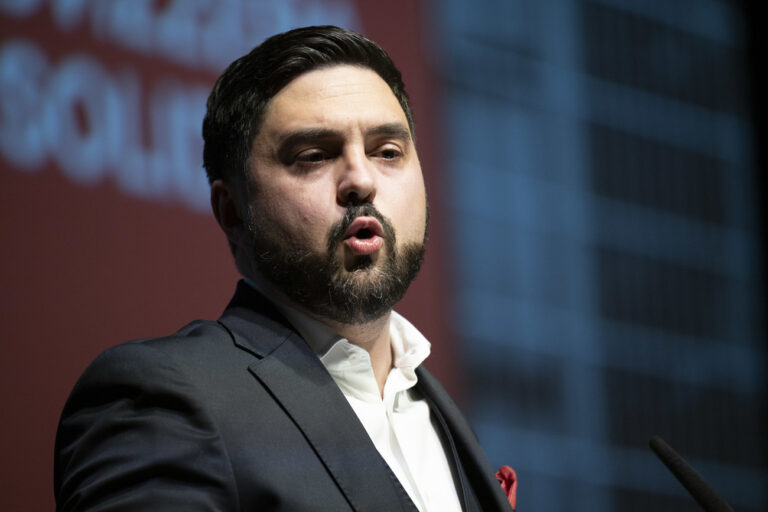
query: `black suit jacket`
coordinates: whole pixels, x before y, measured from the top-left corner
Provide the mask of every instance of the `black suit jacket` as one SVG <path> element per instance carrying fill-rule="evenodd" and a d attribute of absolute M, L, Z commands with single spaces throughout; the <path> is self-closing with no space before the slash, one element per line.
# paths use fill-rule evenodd
<path fill-rule="evenodd" d="M 199 511 L 414 511 L 415 507 L 379 453 L 336 384 L 312 350 L 267 300 L 242 282 L 220 321 L 195 321 L 170 337 L 130 342 L 107 350 L 90 365 L 74 388 L 62 414 L 57 435 L 55 455 L 55 493 L 58 510 Z M 511 510 L 466 420 L 438 382 L 424 369 L 419 367 L 417 389 L 431 406 L 433 418 L 454 468 L 455 479 L 465 510 Z"/>

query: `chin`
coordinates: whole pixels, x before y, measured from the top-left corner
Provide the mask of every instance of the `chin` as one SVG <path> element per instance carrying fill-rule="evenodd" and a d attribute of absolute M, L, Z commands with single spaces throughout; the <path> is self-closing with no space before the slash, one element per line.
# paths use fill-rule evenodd
<path fill-rule="evenodd" d="M 376 265 L 378 258 L 375 259 L 370 256 L 354 256 L 345 260 L 343 265 L 340 266 L 341 271 L 349 274 L 364 273 L 368 273 L 376 270 L 378 265 Z"/>

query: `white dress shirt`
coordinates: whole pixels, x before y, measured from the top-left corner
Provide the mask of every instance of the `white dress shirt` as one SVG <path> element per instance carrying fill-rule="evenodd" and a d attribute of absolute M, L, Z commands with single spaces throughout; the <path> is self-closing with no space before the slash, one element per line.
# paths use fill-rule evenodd
<path fill-rule="evenodd" d="M 299 311 L 275 300 L 276 305 L 318 355 L 356 414 L 379 452 L 419 510 L 423 512 L 448 512 L 461 510 L 450 467 L 440 439 L 430 419 L 430 410 L 424 399 L 413 396 L 411 390 L 417 381 L 415 370 L 430 353 L 430 343 L 413 325 L 396 312 L 391 312 L 390 333 L 393 355 L 393 366 L 386 380 L 382 398 L 375 378 L 368 352 L 331 331 L 327 326 Z"/>

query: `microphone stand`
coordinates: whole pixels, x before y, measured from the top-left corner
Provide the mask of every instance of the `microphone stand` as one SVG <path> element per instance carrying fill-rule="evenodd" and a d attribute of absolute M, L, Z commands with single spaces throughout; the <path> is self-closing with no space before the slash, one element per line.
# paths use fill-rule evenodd
<path fill-rule="evenodd" d="M 735 512 L 732 508 L 686 461 L 659 436 L 652 436 L 648 445 L 679 481 L 706 512 Z"/>

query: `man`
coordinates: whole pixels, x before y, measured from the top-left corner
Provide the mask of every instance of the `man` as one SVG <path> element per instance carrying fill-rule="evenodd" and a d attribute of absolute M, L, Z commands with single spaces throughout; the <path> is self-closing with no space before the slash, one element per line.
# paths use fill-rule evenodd
<path fill-rule="evenodd" d="M 278 510 L 282 511 L 509 510 L 507 501 L 469 427 L 441 386 L 420 365 L 429 352 L 429 344 L 413 326 L 392 310 L 417 272 L 423 256 L 427 216 L 425 189 L 414 142 L 411 113 L 399 71 L 376 44 L 358 34 L 334 27 L 309 27 L 274 36 L 228 67 L 210 94 L 204 125 L 204 163 L 211 183 L 212 210 L 230 245 L 243 280 L 219 322 L 196 321 L 170 337 L 127 343 L 103 352 L 83 374 L 64 408 L 57 437 L 55 465 L 55 494 L 59 510 Z"/>

